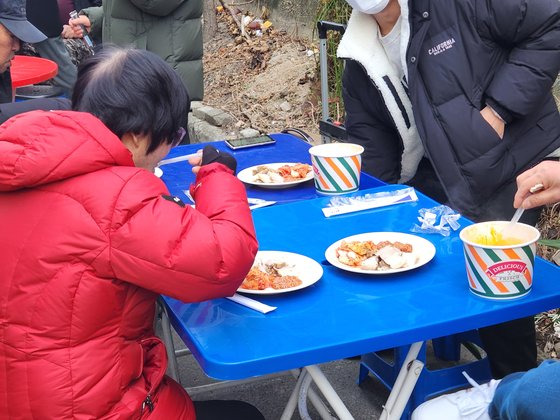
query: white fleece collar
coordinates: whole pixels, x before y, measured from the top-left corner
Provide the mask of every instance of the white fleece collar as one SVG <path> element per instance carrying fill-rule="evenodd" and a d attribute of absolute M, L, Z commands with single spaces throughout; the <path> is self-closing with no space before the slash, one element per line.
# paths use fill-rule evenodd
<path fill-rule="evenodd" d="M 380 92 L 387 107 L 395 123 L 403 142 L 404 149 L 401 159 L 402 168 L 400 182 L 405 182 L 411 179 L 416 172 L 417 166 L 424 153 L 423 147 L 416 128 L 409 98 L 394 67 L 390 62 L 381 43 L 378 38 L 378 25 L 373 16 L 356 11 L 353 11 L 344 34 L 340 42 L 337 52 L 339 58 L 354 60 L 361 64 Z M 410 35 L 410 27 L 408 17 L 408 5 L 407 0 L 399 0 L 401 8 L 401 37 L 400 46 L 403 71 L 407 76 L 406 51 Z M 406 112 L 410 122 L 410 127 L 408 127 L 393 94 L 383 79 L 385 76 L 389 77 Z"/>

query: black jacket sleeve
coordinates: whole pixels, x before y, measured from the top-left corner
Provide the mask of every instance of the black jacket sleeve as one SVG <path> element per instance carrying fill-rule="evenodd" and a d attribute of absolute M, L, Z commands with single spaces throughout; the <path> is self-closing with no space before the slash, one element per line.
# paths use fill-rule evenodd
<path fill-rule="evenodd" d="M 507 122 L 526 116 L 535 110 L 549 91 L 557 76 L 560 69 L 560 2 L 556 0 L 478 0 L 477 7 L 478 24 L 482 34 L 487 36 L 503 48 L 509 50 L 508 58 L 496 74 L 486 92 L 486 100 Z"/>
<path fill-rule="evenodd" d="M 34 110 L 67 110 L 71 108 L 71 101 L 65 98 L 40 98 L 36 99 L 32 99 L 19 102 L 16 102 L 0 104 L 0 125 L 13 116 L 22 113 Z"/>
<path fill-rule="evenodd" d="M 351 60 L 347 60 L 343 76 L 343 97 L 346 115 L 345 124 L 349 142 L 362 145 L 365 150 L 362 156 L 362 170 L 388 183 L 397 183 L 400 176 L 400 165 L 402 149 L 402 143 L 395 126 L 386 108 L 381 95 L 360 64 Z"/>
<path fill-rule="evenodd" d="M 10 70 L 9 69 L 4 72 L 0 74 L 0 104 L 12 102 L 13 98 L 13 94 L 11 78 Z"/>

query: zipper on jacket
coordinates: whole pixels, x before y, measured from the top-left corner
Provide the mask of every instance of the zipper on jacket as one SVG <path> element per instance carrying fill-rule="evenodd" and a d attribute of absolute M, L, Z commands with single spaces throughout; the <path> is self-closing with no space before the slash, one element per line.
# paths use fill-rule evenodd
<path fill-rule="evenodd" d="M 151 413 L 154 409 L 154 404 L 151 398 L 151 394 L 147 394 L 147 396 L 145 400 L 143 401 L 142 406 L 141 412 L 143 413 L 146 407 L 146 405 Z"/>

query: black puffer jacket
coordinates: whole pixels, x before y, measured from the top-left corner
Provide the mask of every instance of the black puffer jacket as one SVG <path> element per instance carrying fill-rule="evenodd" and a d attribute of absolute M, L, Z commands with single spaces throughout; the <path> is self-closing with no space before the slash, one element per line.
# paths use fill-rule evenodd
<path fill-rule="evenodd" d="M 11 74 L 9 69 L 4 72 L 0 74 L 0 104 L 13 102 L 13 96 Z"/>
<path fill-rule="evenodd" d="M 408 76 L 408 90 L 388 63 L 383 49 L 376 38 L 377 24 L 371 16 L 354 12 L 339 48 L 339 56 L 348 59 L 344 77 L 344 99 L 347 112 L 348 140 L 366 145 L 364 169 L 389 182 L 406 182 L 411 178 L 422 155 L 429 157 L 453 206 L 468 216 L 475 218 L 479 208 L 504 184 L 560 147 L 560 117 L 550 90 L 560 68 L 560 1 L 552 0 L 416 0 L 408 2 L 401 0 L 401 45 L 403 65 Z M 504 138 L 500 138 L 479 113 L 486 105 L 490 105 L 507 121 Z M 419 146 L 418 134 L 424 149 Z"/>
<path fill-rule="evenodd" d="M 54 38 L 60 36 L 64 24 L 60 20 L 58 4 L 57 0 L 26 0 L 26 13 L 29 21 L 49 38 Z"/>

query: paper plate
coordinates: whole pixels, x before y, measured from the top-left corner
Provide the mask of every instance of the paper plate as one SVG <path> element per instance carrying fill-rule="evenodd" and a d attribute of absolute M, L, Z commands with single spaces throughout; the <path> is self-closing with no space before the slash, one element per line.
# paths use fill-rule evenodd
<path fill-rule="evenodd" d="M 262 290 L 245 289 L 241 287 L 236 291 L 251 294 L 259 294 L 263 295 L 285 293 L 302 289 L 310 286 L 317 282 L 323 275 L 323 268 L 318 262 L 306 256 L 295 253 L 280 251 L 258 251 L 257 255 L 255 259 L 255 263 L 260 261 L 268 263 L 277 262 L 284 262 L 292 267 L 290 274 L 299 277 L 302 281 L 301 285 L 284 289 L 275 289 L 269 288 Z"/>
<path fill-rule="evenodd" d="M 313 179 L 313 171 L 310 164 L 310 170 L 305 178 L 287 182 L 269 183 L 258 182 L 254 180 L 253 172 L 256 168 L 260 166 L 264 166 L 268 167 L 272 169 L 277 169 L 282 166 L 287 165 L 294 165 L 301 162 L 282 162 L 280 163 L 273 163 L 257 165 L 252 166 L 244 169 L 239 172 L 237 176 L 244 183 L 264 188 L 273 189 L 279 189 L 292 187 L 299 184 L 306 182 Z"/>
<path fill-rule="evenodd" d="M 343 270 L 357 273 L 375 275 L 383 275 L 407 271 L 415 269 L 429 262 L 435 255 L 436 251 L 435 247 L 430 241 L 418 236 L 397 232 L 370 232 L 347 237 L 335 242 L 326 249 L 325 256 L 328 262 L 334 266 Z M 342 241 L 348 242 L 353 241 L 372 241 L 376 243 L 383 241 L 407 243 L 412 245 L 413 251 L 418 257 L 416 264 L 398 269 L 370 270 L 344 264 L 337 259 L 336 250 L 340 245 Z"/>

